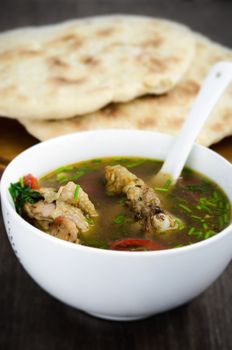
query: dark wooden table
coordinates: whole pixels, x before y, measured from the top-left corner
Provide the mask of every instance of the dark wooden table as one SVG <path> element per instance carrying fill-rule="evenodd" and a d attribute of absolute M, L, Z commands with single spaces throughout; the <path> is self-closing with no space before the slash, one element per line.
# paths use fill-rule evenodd
<path fill-rule="evenodd" d="M 36 285 L 21 267 L 13 253 L 7 240 L 1 216 L 0 217 L 0 350 L 51 350 L 108 349 L 127 350 L 134 349 L 191 350 L 195 349 L 204 350 L 232 350 L 232 265 L 230 265 L 218 280 L 204 293 L 190 303 L 179 308 L 153 317 L 146 320 L 128 323 L 103 321 L 89 316 L 64 305 L 52 298 Z M 193 28 L 224 44 L 231 46 L 232 42 L 231 20 L 232 12 L 232 0 L 226 0 L 152 0 L 81 0 L 0 0 L 0 30 L 26 25 L 49 23 L 73 17 L 109 13 L 133 13 L 151 15 L 169 18 L 188 24 Z M 0 157 L 11 159 L 22 150 L 35 143 L 36 139 L 29 136 L 17 122 L 0 118 Z M 228 138 L 212 148 L 232 161 L 232 138 Z M 195 268 L 200 269 L 200 265 Z"/>

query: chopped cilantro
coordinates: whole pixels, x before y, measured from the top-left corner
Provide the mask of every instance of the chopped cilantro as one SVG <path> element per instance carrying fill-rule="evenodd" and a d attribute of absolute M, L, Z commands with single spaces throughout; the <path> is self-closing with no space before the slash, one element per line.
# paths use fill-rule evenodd
<path fill-rule="evenodd" d="M 10 188 L 9 186 L 9 191 L 14 202 L 17 213 L 22 214 L 23 207 L 25 203 L 35 203 L 44 197 L 38 192 L 33 190 L 28 186 L 23 186 L 21 182 L 20 181 L 15 183 L 11 183 Z"/>

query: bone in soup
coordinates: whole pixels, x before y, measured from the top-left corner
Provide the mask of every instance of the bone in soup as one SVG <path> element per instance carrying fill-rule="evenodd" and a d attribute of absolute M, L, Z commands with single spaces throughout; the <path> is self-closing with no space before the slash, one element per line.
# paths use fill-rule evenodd
<path fill-rule="evenodd" d="M 169 180 L 161 187 L 152 187 L 152 180 L 161 167 L 162 162 L 156 160 L 139 158 L 111 157 L 112 158 L 93 159 L 62 167 L 57 169 L 38 180 L 29 174 L 23 177 L 18 183 L 12 184 L 9 189 L 15 203 L 17 212 L 33 225 L 49 234 L 61 239 L 88 246 L 106 249 L 136 251 L 157 250 L 174 248 L 189 245 L 210 238 L 229 225 L 231 218 L 231 205 L 226 195 L 218 185 L 202 175 L 187 168 L 184 169 L 176 184 L 172 186 Z"/>

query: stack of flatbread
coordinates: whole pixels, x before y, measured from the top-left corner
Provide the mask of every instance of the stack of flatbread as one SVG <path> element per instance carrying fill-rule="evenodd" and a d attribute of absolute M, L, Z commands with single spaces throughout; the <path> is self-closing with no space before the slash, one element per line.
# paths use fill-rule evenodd
<path fill-rule="evenodd" d="M 181 25 L 167 20 L 146 17 L 117 15 L 90 18 L 68 21 L 60 24 L 34 28 L 25 28 L 6 32 L 0 35 L 0 115 L 18 119 L 32 135 L 41 140 L 68 133 L 93 129 L 121 128 L 153 130 L 173 134 L 178 132 L 196 96 L 203 81 L 213 64 L 219 61 L 232 61 L 232 50 L 217 44 Z M 229 86 L 215 108 L 198 139 L 199 143 L 207 146 L 218 141 L 224 137 L 232 134 L 232 86 Z"/>

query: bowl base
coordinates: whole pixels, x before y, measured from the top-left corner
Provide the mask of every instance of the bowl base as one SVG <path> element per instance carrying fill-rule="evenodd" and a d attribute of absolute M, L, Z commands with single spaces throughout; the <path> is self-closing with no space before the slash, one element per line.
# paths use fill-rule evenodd
<path fill-rule="evenodd" d="M 86 312 L 90 315 L 99 318 L 107 320 L 116 321 L 123 321 L 125 322 L 130 321 L 134 321 L 150 317 L 152 315 L 148 314 L 137 316 L 117 316 L 113 315 L 101 314 L 89 312 Z"/>

